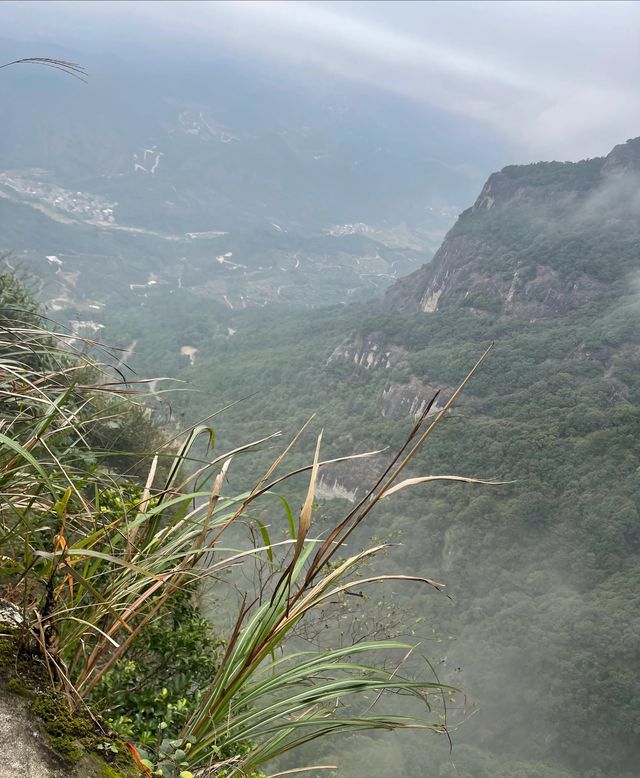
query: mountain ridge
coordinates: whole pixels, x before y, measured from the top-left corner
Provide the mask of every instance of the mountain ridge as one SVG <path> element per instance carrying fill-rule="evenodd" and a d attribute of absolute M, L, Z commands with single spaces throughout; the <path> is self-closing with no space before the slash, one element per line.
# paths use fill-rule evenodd
<path fill-rule="evenodd" d="M 634 261 L 621 262 L 618 267 L 602 268 L 597 255 L 604 243 L 622 229 L 634 229 L 639 212 L 640 137 L 616 146 L 607 156 L 574 163 L 547 162 L 524 166 L 509 166 L 489 177 L 472 207 L 462 213 L 431 261 L 388 289 L 384 301 L 384 310 L 402 312 L 441 310 L 448 307 L 467 307 L 479 313 L 488 311 L 529 320 L 562 315 L 611 292 L 612 283 L 617 288 L 637 266 Z M 571 240 L 580 241 L 583 228 L 593 230 L 596 225 L 601 232 L 589 245 L 584 244 L 585 258 L 582 267 L 562 262 L 561 246 Z M 540 240 L 541 227 L 547 232 L 550 224 L 554 226 L 556 234 Z M 609 210 L 616 215 L 608 219 Z M 487 218 L 492 224 L 486 230 Z M 618 200 L 625 206 L 621 211 Z"/>

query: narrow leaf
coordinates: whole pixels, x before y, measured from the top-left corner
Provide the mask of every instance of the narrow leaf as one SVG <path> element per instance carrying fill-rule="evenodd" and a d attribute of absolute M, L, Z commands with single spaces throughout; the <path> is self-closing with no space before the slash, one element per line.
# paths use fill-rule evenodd
<path fill-rule="evenodd" d="M 459 476 L 442 475 L 430 476 L 418 477 L 407 479 L 385 490 L 380 496 L 382 498 L 386 497 L 406 487 L 423 483 L 435 481 L 454 481 L 458 482 L 488 485 L 503 485 L 510 482 L 500 481 L 492 481 Z"/>

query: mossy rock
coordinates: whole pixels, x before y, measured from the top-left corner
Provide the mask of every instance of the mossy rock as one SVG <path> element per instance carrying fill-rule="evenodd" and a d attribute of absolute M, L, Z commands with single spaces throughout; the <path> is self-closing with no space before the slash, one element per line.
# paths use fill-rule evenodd
<path fill-rule="evenodd" d="M 134 764 L 125 743 L 115 736 L 85 709 L 72 711 L 63 695 L 52 689 L 46 667 L 39 657 L 22 647 L 17 632 L 7 634 L 7 629 L 0 639 L 0 752 L 3 756 L 0 765 L 0 778 L 12 778 L 22 775 L 39 778 L 139 778 L 140 772 Z"/>

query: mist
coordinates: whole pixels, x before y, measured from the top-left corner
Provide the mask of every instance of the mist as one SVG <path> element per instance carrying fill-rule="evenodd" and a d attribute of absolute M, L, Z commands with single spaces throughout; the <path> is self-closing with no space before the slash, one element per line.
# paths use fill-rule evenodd
<path fill-rule="evenodd" d="M 214 458 L 210 473 L 224 510 L 241 502 L 292 440 L 285 462 L 298 476 L 273 483 L 230 536 L 234 552 L 251 548 L 258 561 L 215 577 L 189 601 L 223 643 L 233 635 L 239 612 L 270 602 L 271 584 L 285 577 L 303 504 L 310 506 L 309 548 L 349 515 L 398 450 L 408 451 L 426 430 L 424 444 L 396 476 L 413 482 L 380 500 L 333 560 L 381 546 L 353 575 L 353 591 L 339 592 L 272 657 L 274 676 L 283 658 L 382 640 L 402 643 L 374 653 L 390 676 L 432 684 L 422 697 L 404 689 L 360 699 L 337 697 L 319 706 L 321 723 L 356 714 L 416 717 L 411 729 L 386 723 L 311 742 L 250 774 L 334 764 L 344 778 L 634 778 L 638 761 L 638 617 L 640 347 L 638 314 L 640 174 L 640 5 L 629 2 L 6 2 L 0 6 L 0 63 L 29 56 L 59 56 L 87 67 L 87 82 L 29 64 L 0 69 L 0 251 L 3 284 L 26 280 L 25 300 L 64 333 L 75 355 L 116 353 L 115 372 L 161 436 L 178 441 L 205 418 L 214 431 L 186 467 Z M 93 702 L 130 739 L 160 754 L 151 729 L 135 732 L 144 682 L 127 689 L 117 718 L 106 706 L 108 694 Z M 146 481 L 119 463 L 109 468 L 86 434 L 87 465 L 121 490 L 144 490 Z M 212 679 L 177 688 L 185 668 L 169 677 L 150 673 L 174 704 L 191 712 Z M 321 430 L 321 460 L 378 450 L 379 455 L 326 466 L 310 491 L 308 474 Z M 113 417 L 104 432 L 136 453 L 137 425 Z M 164 614 L 158 642 L 182 661 L 173 612 Z M 243 758 L 273 733 L 257 730 L 232 757 Z M 328 672 L 300 683 L 303 692 L 334 677 Z M 125 664 L 111 678 L 115 688 L 131 677 Z M 483 353 L 487 356 L 458 396 L 457 390 Z M 459 476 L 462 481 L 427 482 L 438 474 Z M 365 587 L 368 576 L 395 576 Z M 156 444 L 150 433 L 142 462 Z"/>
<path fill-rule="evenodd" d="M 579 159 L 596 155 L 625 137 L 634 137 L 640 118 L 635 84 L 640 63 L 640 8 L 633 2 L 576 2 L 462 3 L 268 2 L 146 3 L 142 2 L 48 3 L 6 2 L 3 7 L 4 30 L 60 47 L 67 45 L 126 56 L 193 59 L 223 56 L 273 67 L 276 62 L 299 73 L 302 67 L 309 88 L 323 73 L 395 95 L 482 125 L 525 159 Z"/>

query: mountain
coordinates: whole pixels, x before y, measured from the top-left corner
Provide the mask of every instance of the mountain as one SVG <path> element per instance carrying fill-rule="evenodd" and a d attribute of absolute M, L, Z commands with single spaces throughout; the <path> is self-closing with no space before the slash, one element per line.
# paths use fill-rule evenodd
<path fill-rule="evenodd" d="M 403 311 L 430 311 L 463 306 L 529 320 L 562 316 L 603 296 L 620 294 L 620 286 L 638 266 L 637 255 L 632 247 L 640 204 L 640 138 L 615 147 L 608 156 L 574 163 L 543 163 L 521 167 L 508 167 L 490 177 L 473 206 L 463 213 L 430 264 L 419 269 L 390 289 L 386 299 L 387 309 Z"/>
<path fill-rule="evenodd" d="M 113 303 L 140 305 L 139 297 L 157 284 L 176 290 L 184 287 L 229 309 L 284 302 L 304 307 L 369 297 L 428 260 L 465 199 L 474 191 L 494 152 L 467 145 L 465 130 L 438 114 L 379 91 L 352 88 L 328 77 L 308 81 L 284 66 L 242 63 L 222 49 L 204 57 L 187 52 L 151 61 L 147 52 L 111 55 L 58 47 L 52 54 L 82 63 L 90 73 L 87 85 L 53 72 L 18 67 L 4 70 L 0 85 L 0 105 L 6 106 L 0 146 L 0 252 L 10 252 L 24 266 L 47 279 L 42 295 L 60 315 L 72 319 Z M 42 44 L 0 39 L 4 60 L 40 50 Z"/>
<path fill-rule="evenodd" d="M 454 768 L 445 737 L 374 742 L 366 736 L 349 738 L 340 757 L 350 778 L 396 775 L 447 778 L 632 778 L 640 760 L 639 472 L 640 408 L 639 245 L 639 139 L 620 145 L 604 158 L 508 167 L 490 177 L 474 205 L 462 214 L 428 263 L 461 205 L 470 201 L 502 154 L 446 118 L 386 94 L 324 80 L 310 92 L 300 74 L 236 63 L 217 50 L 206 60 L 180 55 L 158 62 L 62 48 L 50 51 L 89 67 L 90 85 L 20 68 L 2 70 L 0 103 L 6 107 L 0 144 L 0 247 L 10 264 L 31 271 L 53 316 L 125 349 L 123 359 L 141 376 L 171 376 L 187 383 L 153 401 L 187 424 L 245 397 L 216 419 L 216 445 L 232 447 L 280 429 L 291 435 L 315 412 L 327 455 L 395 446 L 437 390 L 439 407 L 492 341 L 495 349 L 407 475 L 450 473 L 507 481 L 499 487 L 427 485 L 401 492 L 389 508 L 384 500 L 364 531 L 392 542 L 385 564 L 446 582 L 449 597 L 427 596 L 419 590 L 392 589 L 390 600 L 357 598 L 356 619 L 329 628 L 406 634 L 432 662 L 440 678 L 465 691 L 450 702 Z M 350 505 L 389 454 L 323 472 L 313 529 L 321 533 L 330 515 Z M 266 447 L 260 455 L 236 457 L 232 477 L 249 482 L 274 452 Z M 281 512 L 262 517 L 274 539 L 286 528 Z M 24 43 L 4 40 L 5 61 L 24 54 Z M 306 463 L 312 442 L 305 436 L 291 462 Z M 315 751 L 310 762 L 333 762 L 336 756 Z"/>
<path fill-rule="evenodd" d="M 171 411 L 191 421 L 231 401 L 250 396 L 217 419 L 218 438 L 231 446 L 279 428 L 290 434 L 316 412 L 328 455 L 395 445 L 437 389 L 440 405 L 492 341 L 495 349 L 407 475 L 452 473 L 507 481 L 499 487 L 427 485 L 400 493 L 391 508 L 382 504 L 367 531 L 394 541 L 388 556 L 406 570 L 445 581 L 451 600 L 397 589 L 391 603 L 363 600 L 360 608 L 371 624 L 402 625 L 434 663 L 440 677 L 467 692 L 452 704 L 455 773 L 445 743 L 401 739 L 379 745 L 363 735 L 344 744 L 351 778 L 389 773 L 411 776 L 629 778 L 637 773 L 640 718 L 638 683 L 640 632 L 639 582 L 640 578 L 640 372 L 638 170 L 640 140 L 631 140 L 599 159 L 509 167 L 491 176 L 472 208 L 463 212 L 431 262 L 392 286 L 379 306 L 370 302 L 299 312 L 276 307 L 231 312 L 223 327 L 211 308 L 184 312 L 175 296 L 173 309 L 158 300 L 107 323 L 105 337 L 138 341 L 131 363 L 143 375 L 165 372 L 187 381 L 196 391 L 176 394 Z M 351 502 L 386 455 L 324 472 L 315 528 L 321 532 L 326 516 Z M 238 464 L 240 476 L 263 463 L 249 458 Z M 284 521 L 276 514 L 265 518 L 275 535 Z M 194 360 L 179 353 L 185 341 L 196 350 Z M 314 752 L 313 759 L 330 760 L 336 755 Z"/>

